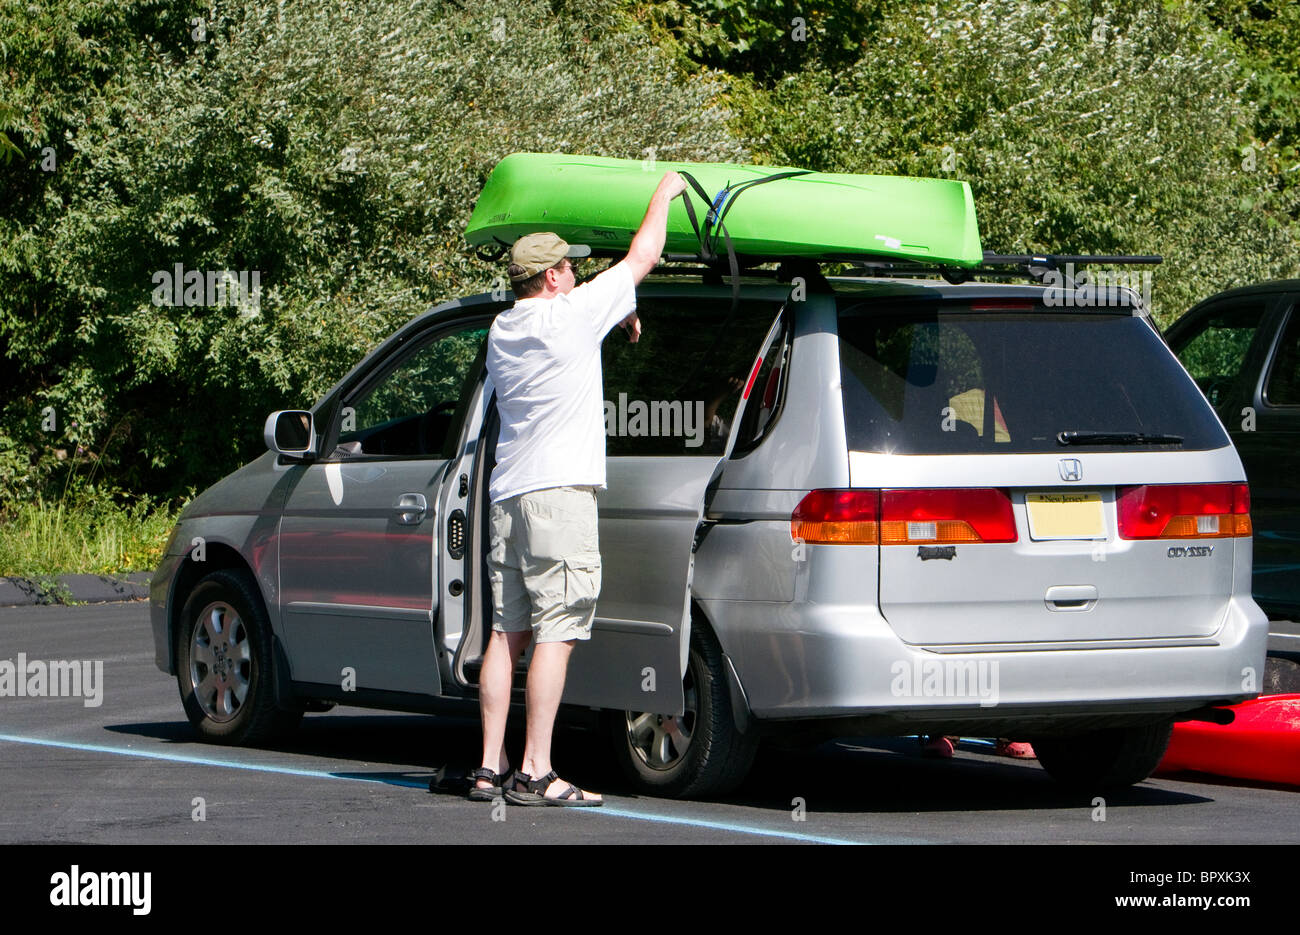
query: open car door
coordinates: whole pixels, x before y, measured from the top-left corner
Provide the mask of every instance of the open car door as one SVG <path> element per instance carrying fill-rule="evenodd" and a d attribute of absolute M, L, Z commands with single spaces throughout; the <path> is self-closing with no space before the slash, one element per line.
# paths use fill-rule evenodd
<path fill-rule="evenodd" d="M 702 514 L 705 489 L 719 460 L 716 456 L 674 458 L 642 457 L 610 458 L 607 465 L 607 489 L 598 495 L 602 583 L 591 640 L 580 642 L 571 659 L 563 702 L 605 708 L 681 714 L 684 702 L 683 683 L 690 628 L 689 599 L 693 565 L 692 542 Z"/>
<path fill-rule="evenodd" d="M 571 659 L 564 697 L 566 703 L 626 711 L 678 715 L 684 711 L 684 684 L 691 633 L 691 600 L 694 565 L 693 543 L 703 516 L 708 490 L 723 466 L 732 422 L 780 303 L 780 298 L 732 302 L 730 294 L 714 291 L 696 296 L 656 296 L 657 282 L 644 283 L 637 305 L 645 330 L 639 343 L 631 344 L 614 332 L 602 347 L 607 443 L 607 489 L 598 495 L 602 583 L 591 640 L 579 644 Z"/>
<path fill-rule="evenodd" d="M 639 293 L 638 304 L 646 329 L 640 342 L 631 345 L 616 332 L 602 346 L 607 444 L 607 489 L 597 494 L 602 578 L 591 639 L 578 643 L 568 668 L 564 704 L 675 716 L 685 707 L 684 681 L 691 635 L 692 546 L 703 515 L 707 491 L 722 465 L 737 407 L 786 290 L 777 288 L 769 299 L 744 301 L 733 307 L 730 294 L 700 285 L 698 295 L 656 296 L 664 287 L 652 282 Z M 461 461 L 448 477 L 466 477 L 467 555 L 476 556 L 471 565 L 449 568 L 444 548 L 442 579 L 449 581 L 468 575 L 462 629 L 444 613 L 444 647 L 454 652 L 453 680 L 467 687 L 476 683 L 492 612 L 485 558 L 488 547 L 486 487 L 493 464 L 498 423 L 489 391 L 480 386 L 475 406 L 481 413 L 481 431 L 475 433 L 472 417 Z M 444 593 L 444 612 L 457 599 Z"/>

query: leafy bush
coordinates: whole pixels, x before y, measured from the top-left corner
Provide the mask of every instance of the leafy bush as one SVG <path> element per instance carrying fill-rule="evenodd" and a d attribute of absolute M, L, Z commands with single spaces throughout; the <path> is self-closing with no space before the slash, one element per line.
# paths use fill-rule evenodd
<path fill-rule="evenodd" d="M 1209 20 L 1224 31 L 1232 43 L 1247 78 L 1246 96 L 1258 105 L 1255 134 L 1260 145 L 1258 159 L 1269 163 L 1279 188 L 1300 188 L 1300 5 L 1290 0 L 1213 0 L 1205 5 Z M 1293 219 L 1299 214 L 1293 201 Z"/>
<path fill-rule="evenodd" d="M 61 34 L 81 37 L 57 68 L 62 81 L 46 91 L 61 103 L 65 133 L 56 172 L 40 172 L 41 120 L 10 118 L 7 131 L 25 157 L 9 169 L 39 183 L 23 210 L 3 209 L 7 237 L 0 246 L 0 332 L 8 337 L 0 461 L 8 496 L 53 482 L 91 460 L 116 486 L 168 496 L 210 482 L 258 453 L 265 413 L 308 405 L 384 335 L 440 299 L 490 287 L 500 272 L 467 254 L 461 236 L 475 198 L 493 164 L 513 150 L 566 151 L 637 157 L 653 146 L 660 158 L 735 159 L 744 154 L 711 101 L 718 88 L 708 80 L 680 77 L 644 39 L 602 30 L 598 4 L 571 2 L 558 20 L 545 2 L 456 4 L 363 0 L 349 3 L 218 5 L 216 19 L 197 27 L 177 8 L 138 4 L 155 13 L 146 32 L 131 15 L 85 25 L 42 7 L 62 27 L 50 36 L 6 7 L 5 23 L 21 32 L 20 70 L 61 48 Z M 261 276 L 257 306 L 170 305 L 175 264 L 204 278 L 192 296 L 209 303 L 208 273 L 225 270 Z M 77 81 L 69 76 L 105 35 L 124 54 L 118 68 Z M 35 106 L 15 90 L 10 73 L 4 96 Z M 47 406 L 56 417 L 52 431 L 41 428 Z"/>
<path fill-rule="evenodd" d="M 914 9 L 900 8 L 877 0 L 822 0 L 813 7 L 790 0 L 749 0 L 742 2 L 715 0 L 627 0 L 628 16 L 645 26 L 655 39 L 682 59 L 732 74 L 750 76 L 763 88 L 786 75 L 813 65 L 834 70 L 849 67 L 865 54 L 871 54 L 873 33 L 885 16 L 914 16 Z"/>
<path fill-rule="evenodd" d="M 307 405 L 396 325 L 441 299 L 493 286 L 501 272 L 466 253 L 461 234 L 484 178 L 501 156 L 523 150 L 792 164 L 827 171 L 953 176 L 972 182 L 986 247 L 1000 251 L 1163 253 L 1153 297 L 1164 321 L 1207 294 L 1238 283 L 1296 274 L 1296 174 L 1295 4 L 1222 0 L 1209 4 L 1084 0 L 939 0 L 931 6 L 838 0 L 805 8 L 788 2 L 529 0 L 461 5 L 433 0 L 330 0 L 322 5 L 246 0 L 202 6 L 187 0 L 0 0 L 0 504 L 59 496 L 71 476 L 164 499 L 210 482 L 259 452 L 264 413 Z M 222 271 L 260 277 L 260 301 L 238 307 L 207 293 Z M 169 304 L 178 263 L 181 289 L 199 304 Z"/>
<path fill-rule="evenodd" d="M 1166 322 L 1206 295 L 1233 285 L 1296 274 L 1295 231 L 1286 225 L 1291 202 L 1279 195 L 1264 161 L 1250 162 L 1255 106 L 1243 98 L 1236 63 L 1225 43 L 1193 8 L 1144 0 L 1108 6 L 1108 18 L 1094 17 L 1088 3 L 1037 4 L 1018 0 L 948 0 L 917 16 L 891 15 L 876 34 L 872 52 L 843 74 L 815 68 L 787 77 L 768 97 L 752 99 L 739 120 L 742 137 L 772 161 L 833 171 L 959 177 L 972 182 L 985 247 L 999 252 L 1160 253 L 1167 261 L 1155 271 L 1153 297 L 1158 315 Z"/>

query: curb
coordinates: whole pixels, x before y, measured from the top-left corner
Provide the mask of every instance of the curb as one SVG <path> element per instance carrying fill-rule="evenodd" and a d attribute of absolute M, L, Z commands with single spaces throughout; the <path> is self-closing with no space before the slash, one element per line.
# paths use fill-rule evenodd
<path fill-rule="evenodd" d="M 0 607 L 60 604 L 72 602 L 83 603 L 119 602 L 148 599 L 151 572 L 135 572 L 120 578 L 102 575 L 80 574 L 58 575 L 38 580 L 22 577 L 0 577 Z"/>

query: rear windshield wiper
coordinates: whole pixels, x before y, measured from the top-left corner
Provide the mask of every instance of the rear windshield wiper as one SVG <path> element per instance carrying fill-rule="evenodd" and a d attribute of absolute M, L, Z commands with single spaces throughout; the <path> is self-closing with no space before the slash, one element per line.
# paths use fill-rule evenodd
<path fill-rule="evenodd" d="M 1181 444 L 1184 440 L 1183 436 L 1160 434 L 1148 434 L 1137 432 L 1101 432 L 1072 430 L 1059 432 L 1057 436 L 1058 443 L 1062 445 L 1099 444 L 1134 445 L 1147 444 Z"/>

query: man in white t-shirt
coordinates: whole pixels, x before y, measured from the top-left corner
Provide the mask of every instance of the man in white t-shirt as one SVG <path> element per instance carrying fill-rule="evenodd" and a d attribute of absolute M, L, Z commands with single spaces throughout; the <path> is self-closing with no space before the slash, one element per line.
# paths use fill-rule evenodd
<path fill-rule="evenodd" d="M 669 205 L 687 187 L 681 176 L 671 171 L 661 179 L 624 260 L 578 288 L 572 258 L 589 254 L 589 247 L 572 247 L 553 233 L 526 235 L 513 246 L 509 272 L 517 304 L 496 317 L 488 337 L 487 369 L 496 393 L 501 426 L 489 488 L 492 533 L 489 565 L 493 597 L 493 628 L 479 679 L 484 740 L 483 757 L 470 798 L 489 801 L 499 794 L 515 805 L 597 806 L 603 800 L 558 778 L 550 762 L 552 729 L 564 687 L 568 661 L 576 641 L 589 639 L 601 580 L 595 491 L 605 488 L 605 431 L 600 346 L 608 331 L 620 323 L 634 343 L 642 331 L 635 310 L 635 287 L 655 265 L 663 251 Z M 526 747 L 520 769 L 511 776 L 503 746 L 515 664 L 530 641 L 536 641 L 528 673 Z"/>

